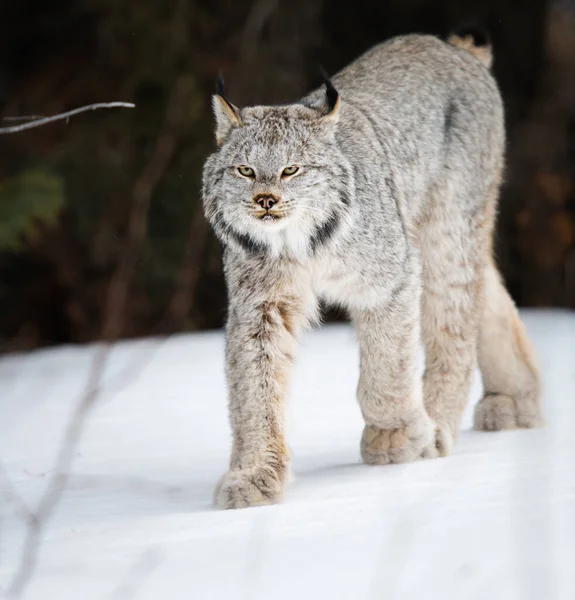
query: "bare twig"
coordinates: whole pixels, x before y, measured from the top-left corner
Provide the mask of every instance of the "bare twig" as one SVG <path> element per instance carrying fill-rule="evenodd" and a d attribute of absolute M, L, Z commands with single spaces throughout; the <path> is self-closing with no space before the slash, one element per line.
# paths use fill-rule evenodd
<path fill-rule="evenodd" d="M 19 125 L 4 127 L 0 127 L 0 134 L 6 134 L 18 132 L 44 125 L 51 122 L 67 119 L 77 114 L 102 108 L 108 108 L 121 107 L 134 108 L 136 104 L 125 102 L 111 102 L 107 103 L 96 103 L 74 109 L 66 112 L 51 116 L 38 118 Z"/>
<path fill-rule="evenodd" d="M 192 301 L 199 276 L 199 268 L 200 258 L 205 246 L 208 230 L 207 223 L 200 205 L 191 219 L 184 259 L 178 274 L 174 293 L 169 308 L 172 324 L 178 329 L 182 329 Z"/>
<path fill-rule="evenodd" d="M 154 345 L 150 348 L 146 348 L 142 353 L 138 353 L 120 372 L 109 378 L 101 396 L 99 401 L 102 402 L 105 398 L 107 402 L 116 396 L 119 392 L 136 383 L 139 377 L 144 371 L 146 367 L 150 364 L 158 351 L 167 338 L 163 337 L 158 339 Z"/>
<path fill-rule="evenodd" d="M 13 507 L 19 517 L 28 524 L 32 523 L 36 519 L 36 515 L 27 505 L 15 487 L 7 473 L 2 461 L 0 459 L 0 492 L 8 505 Z"/>
<path fill-rule="evenodd" d="M 162 563 L 162 555 L 157 551 L 149 549 L 140 558 L 130 569 L 121 583 L 117 587 L 110 596 L 110 600 L 131 600 L 135 598 L 145 578 L 150 576 L 153 572 Z"/>
<path fill-rule="evenodd" d="M 110 600 L 131 600 L 136 597 L 144 579 L 149 576 L 159 567 L 162 562 L 162 556 L 159 551 L 150 549 L 143 553 L 141 557 L 137 560 L 121 582 L 111 594 Z"/>
<path fill-rule="evenodd" d="M 153 156 L 134 186 L 131 211 L 128 226 L 127 247 L 119 266 L 112 278 L 103 328 L 103 338 L 107 340 L 114 338 L 114 332 L 119 332 L 122 328 L 127 297 L 135 271 L 137 258 L 147 229 L 147 219 L 151 199 L 175 152 L 177 143 L 177 130 L 183 118 L 190 89 L 188 81 L 182 77 L 174 86 L 169 103 L 164 126 L 158 137 Z"/>
<path fill-rule="evenodd" d="M 241 52 L 243 61 L 249 60 L 254 56 L 257 51 L 260 36 L 266 24 L 270 19 L 277 8 L 279 0 L 256 0 L 246 20 L 242 36 Z"/>
<path fill-rule="evenodd" d="M 57 460 L 54 467 L 50 470 L 53 474 L 36 510 L 32 511 L 25 503 L 10 479 L 0 460 L 0 481 L 2 485 L 2 493 L 8 504 L 12 506 L 27 527 L 26 536 L 18 569 L 11 581 L 7 590 L 7 598 L 20 598 L 35 569 L 41 544 L 41 535 L 54 511 L 70 478 L 70 468 L 88 421 L 88 417 L 96 402 L 102 399 L 102 378 L 113 347 L 112 343 L 104 343 L 97 349 L 85 389 L 84 393 L 68 425 L 60 444 Z M 115 396 L 134 381 L 154 356 L 157 346 L 153 347 L 145 357 L 139 356 L 128 364 L 123 371 L 113 378 L 112 390 L 108 385 L 104 391 Z"/>
<path fill-rule="evenodd" d="M 69 468 L 74 458 L 83 432 L 87 424 L 86 417 L 96 401 L 99 391 L 99 385 L 109 357 L 110 346 L 106 344 L 97 349 L 84 393 L 70 421 L 60 445 L 55 466 L 55 474 L 50 479 L 47 487 L 34 514 L 35 518 L 26 520 L 28 525 L 22 553 L 22 557 L 17 570 L 8 587 L 7 592 L 8 597 L 16 598 L 20 597 L 36 566 L 40 547 L 41 535 L 55 509 L 69 477 Z"/>
<path fill-rule="evenodd" d="M 112 344 L 104 344 L 97 349 L 84 393 L 68 425 L 61 442 L 55 466 L 49 471 L 54 473 L 49 480 L 48 485 L 36 510 L 32 511 L 26 504 L 8 476 L 2 462 L 0 460 L 0 479 L 2 494 L 9 505 L 12 506 L 26 526 L 26 535 L 18 569 L 9 584 L 6 594 L 7 598 L 20 598 L 32 577 L 36 566 L 41 544 L 41 536 L 60 499 L 61 495 L 66 487 L 71 475 L 70 469 L 82 436 L 87 424 L 87 417 L 100 397 L 102 377 L 112 349 Z M 132 383 L 140 371 L 136 372 L 134 364 L 130 363 L 118 376 L 127 375 L 122 380 L 117 382 L 113 389 L 114 395 Z M 141 371 L 147 362 L 138 357 L 138 364 Z"/>
<path fill-rule="evenodd" d="M 27 121 L 41 119 L 45 118 L 45 115 L 30 115 L 26 116 L 13 116 L 3 117 L 2 121 Z"/>

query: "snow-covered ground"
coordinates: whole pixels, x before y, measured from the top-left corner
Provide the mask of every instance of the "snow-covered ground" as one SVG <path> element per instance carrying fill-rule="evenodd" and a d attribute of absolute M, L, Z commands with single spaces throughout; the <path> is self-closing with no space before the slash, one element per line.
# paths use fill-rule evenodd
<path fill-rule="evenodd" d="M 120 344 L 115 350 L 104 388 L 77 454 L 69 487 L 47 528 L 36 571 L 25 597 L 31 600 L 151 599 L 396 600 L 574 600 L 575 592 L 575 313 L 527 312 L 524 316 L 539 355 L 544 382 L 544 406 L 549 425 L 543 430 L 482 433 L 470 431 L 471 405 L 455 453 L 449 458 L 396 466 L 368 467 L 359 463 L 359 440 L 362 424 L 355 397 L 359 355 L 352 329 L 346 325 L 326 327 L 306 335 L 295 374 L 289 406 L 289 440 L 294 459 L 294 477 L 282 505 L 221 513 L 211 508 L 211 494 L 217 478 L 226 468 L 230 443 L 223 372 L 223 339 L 220 333 L 179 336 L 166 341 L 148 340 Z M 0 359 L 0 456 L 8 473 L 27 503 L 34 506 L 49 478 L 60 438 L 85 382 L 95 347 L 67 347 Z M 0 584 L 5 587 L 18 563 L 24 528 L 4 496 L 0 495 Z M 478 379 L 471 394 L 474 403 L 481 395 Z"/>

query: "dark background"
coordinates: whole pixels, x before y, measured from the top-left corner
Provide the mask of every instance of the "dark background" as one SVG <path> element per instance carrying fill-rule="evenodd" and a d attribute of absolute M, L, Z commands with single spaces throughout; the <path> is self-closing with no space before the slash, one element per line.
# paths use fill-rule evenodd
<path fill-rule="evenodd" d="M 91 341 L 102 336 L 110 281 L 123 263 L 132 265 L 118 331 L 124 337 L 219 327 L 225 316 L 225 291 L 221 270 L 221 249 L 204 221 L 199 196 L 201 164 L 214 145 L 210 98 L 219 69 L 225 73 L 229 98 L 236 104 L 293 101 L 317 84 L 317 63 L 333 73 L 375 43 L 402 32 L 427 32 L 443 35 L 462 22 L 471 20 L 485 24 L 494 43 L 494 71 L 505 100 L 508 136 L 508 167 L 501 200 L 497 240 L 498 260 L 513 298 L 522 306 L 575 307 L 575 14 L 570 2 L 480 0 L 358 0 L 343 2 L 324 0 L 3 0 L 0 21 L 0 116 L 51 115 L 86 104 L 118 100 L 136 102 L 136 109 L 99 110 L 24 132 L 0 136 L 0 346 L 2 350 L 26 349 L 47 344 Z M 139 234 L 139 242 L 130 246 L 134 231 Z"/>

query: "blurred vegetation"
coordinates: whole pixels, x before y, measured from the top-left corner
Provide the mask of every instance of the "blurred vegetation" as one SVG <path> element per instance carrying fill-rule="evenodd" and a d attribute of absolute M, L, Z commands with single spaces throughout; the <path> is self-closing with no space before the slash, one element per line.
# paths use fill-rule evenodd
<path fill-rule="evenodd" d="M 52 227 L 56 225 L 59 213 L 65 203 L 64 188 L 62 178 L 38 168 L 24 171 L 13 177 L 7 178 L 0 183 L 0 251 L 11 251 L 16 252 L 24 250 L 29 244 L 42 235 L 42 227 Z"/>
<path fill-rule="evenodd" d="M 130 210 L 137 198 L 150 198 L 145 218 L 147 233 L 130 291 L 123 330 L 127 336 L 220 326 L 225 315 L 225 289 L 221 272 L 221 249 L 204 222 L 199 195 L 202 162 L 214 143 L 209 99 L 218 70 L 225 72 L 229 95 L 236 104 L 294 101 L 316 83 L 317 63 L 334 72 L 372 45 L 395 34 L 418 31 L 444 35 L 456 24 L 471 19 L 486 22 L 495 43 L 495 72 L 506 102 L 509 143 L 508 174 L 502 197 L 497 252 L 510 289 L 520 305 L 575 306 L 575 85 L 571 81 L 575 58 L 575 29 L 569 8 L 551 8 L 545 0 L 520 3 L 510 1 L 406 0 L 338 2 L 331 0 L 170 0 L 11 0 L 0 23 L 0 115 L 56 114 L 92 102 L 121 100 L 135 102 L 138 108 L 92 112 L 23 133 L 0 136 L 0 333 L 5 348 L 26 348 L 48 343 L 81 342 L 99 337 L 106 288 L 125 248 Z"/>

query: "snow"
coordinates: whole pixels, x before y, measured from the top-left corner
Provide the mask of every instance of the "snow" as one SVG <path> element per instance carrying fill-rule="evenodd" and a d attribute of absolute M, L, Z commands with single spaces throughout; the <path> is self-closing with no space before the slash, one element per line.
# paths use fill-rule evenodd
<path fill-rule="evenodd" d="M 280 506 L 217 512 L 210 507 L 215 482 L 226 469 L 230 443 L 223 372 L 223 338 L 220 332 L 179 336 L 164 341 L 152 339 L 120 344 L 114 351 L 101 396 L 92 415 L 74 463 L 69 486 L 45 532 L 37 569 L 25 596 L 28 600 L 155 599 L 236 599 L 427 600 L 546 600 L 575 599 L 575 314 L 557 311 L 530 311 L 523 314 L 539 356 L 544 383 L 544 403 L 548 426 L 542 430 L 483 433 L 470 431 L 472 405 L 481 395 L 477 376 L 462 433 L 452 457 L 383 467 L 364 467 L 358 458 L 362 422 L 355 398 L 359 351 L 349 325 L 326 326 L 305 336 L 294 376 L 289 406 L 289 442 L 294 458 L 294 477 Z M 59 348 L 3 358 L 0 363 L 0 458 L 25 501 L 34 506 L 49 479 L 60 437 L 84 386 L 96 346 Z M 11 506 L 0 495 L 0 586 L 7 584 L 19 560 L 24 528 Z"/>

